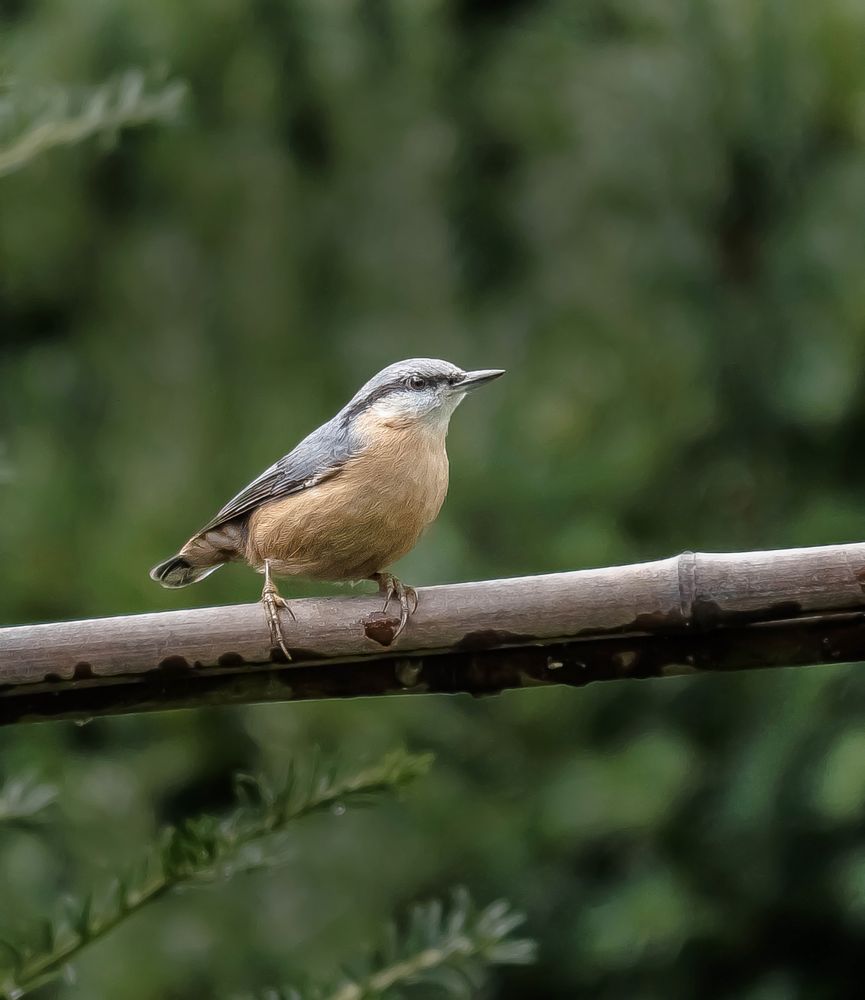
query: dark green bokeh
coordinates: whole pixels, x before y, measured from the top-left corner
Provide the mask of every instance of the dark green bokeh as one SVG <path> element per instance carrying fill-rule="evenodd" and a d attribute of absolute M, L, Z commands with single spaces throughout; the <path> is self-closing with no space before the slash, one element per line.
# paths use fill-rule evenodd
<path fill-rule="evenodd" d="M 465 403 L 450 433 L 452 488 L 441 518 L 401 569 L 413 584 L 559 570 L 658 557 L 681 551 L 839 543 L 865 534 L 865 403 L 865 7 L 849 0 L 554 0 L 510 3 L 259 0 L 248 4 L 122 0 L 102 3 L 0 3 L 7 70 L 20 82 L 93 82 L 129 65 L 168 65 L 191 86 L 185 122 L 126 134 L 115 148 L 59 151 L 0 181 L 0 621 L 13 623 L 255 600 L 260 580 L 236 566 L 181 594 L 159 590 L 146 573 L 244 483 L 334 411 L 371 372 L 400 357 L 438 355 L 470 367 L 507 367 L 509 376 Z M 480 901 L 503 895 L 528 912 L 541 963 L 499 976 L 499 997 L 826 999 L 859 994 L 865 966 L 865 674 L 841 668 L 519 693 L 486 702 L 424 698 L 194 712 L 13 729 L 0 733 L 0 773 L 37 772 L 61 785 L 62 820 L 43 834 L 0 833 L 0 932 L 37 917 L 62 890 L 97 883 L 135 855 L 160 822 L 226 804 L 231 770 L 273 768 L 315 743 L 354 758 L 403 742 L 438 753 L 438 768 L 402 805 L 307 827 L 294 859 L 276 873 L 169 900 L 123 928 L 79 964 L 79 984 L 57 991 L 76 998 L 208 997 L 256 988 L 341 959 L 400 905 L 462 881 Z"/>

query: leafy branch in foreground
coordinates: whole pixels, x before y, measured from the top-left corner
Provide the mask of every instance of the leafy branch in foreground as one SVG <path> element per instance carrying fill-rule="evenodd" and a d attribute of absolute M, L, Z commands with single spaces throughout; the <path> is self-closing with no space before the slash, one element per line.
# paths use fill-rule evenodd
<path fill-rule="evenodd" d="M 104 894 L 91 893 L 83 899 L 70 901 L 59 918 L 45 922 L 39 945 L 22 947 L 0 942 L 0 955 L 6 954 L 8 971 L 0 976 L 0 997 L 16 1000 L 58 976 L 76 955 L 132 915 L 177 887 L 192 883 L 210 882 L 278 863 L 280 856 L 262 849 L 261 841 L 285 830 L 293 822 L 311 814 L 330 809 L 340 812 L 346 807 L 366 803 L 377 794 L 398 790 L 428 770 L 432 758 L 394 751 L 370 767 L 347 774 L 338 772 L 333 766 L 292 767 L 286 780 L 276 788 L 263 779 L 241 776 L 235 783 L 240 804 L 236 811 L 223 819 L 206 815 L 163 831 L 158 843 L 127 876 L 116 879 Z"/>
<path fill-rule="evenodd" d="M 0 824 L 28 824 L 39 818 L 39 814 L 56 800 L 57 790 L 54 786 L 39 782 L 32 774 L 11 780 L 0 788 Z"/>
<path fill-rule="evenodd" d="M 132 69 L 95 87 L 76 90 L 59 88 L 28 90 L 7 84 L 5 91 L 0 93 L 0 176 L 22 168 L 39 155 L 55 147 L 74 144 L 96 135 L 112 137 L 122 129 L 175 118 L 185 97 L 186 86 L 178 81 L 150 83 L 142 70 Z"/>
<path fill-rule="evenodd" d="M 381 947 L 332 984 L 269 991 L 254 998 L 238 998 L 243 1000 L 393 1000 L 402 995 L 405 987 L 421 987 L 456 996 L 470 996 L 482 986 L 488 966 L 495 964 L 529 964 L 535 960 L 535 943 L 527 939 L 514 939 L 510 935 L 525 920 L 524 916 L 511 910 L 507 901 L 497 901 L 478 912 L 465 889 L 456 889 L 448 911 L 438 900 L 414 906 L 402 933 L 394 924 L 390 926 Z"/>

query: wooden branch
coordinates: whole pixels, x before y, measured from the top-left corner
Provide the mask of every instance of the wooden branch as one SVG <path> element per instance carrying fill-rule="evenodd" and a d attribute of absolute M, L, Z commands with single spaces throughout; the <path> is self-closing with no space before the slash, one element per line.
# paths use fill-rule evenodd
<path fill-rule="evenodd" d="M 434 587 L 421 590 L 419 608 L 402 637 L 392 644 L 396 618 L 382 612 L 380 597 L 360 596 L 292 601 L 296 621 L 284 622 L 291 644 L 292 663 L 270 645 L 261 606 L 256 604 L 0 629 L 0 724 L 220 704 L 347 697 L 403 693 L 467 692 L 478 696 L 512 688 L 556 684 L 579 686 L 598 680 L 865 660 L 865 544 L 719 555 L 689 553 L 656 562 L 551 575 Z"/>

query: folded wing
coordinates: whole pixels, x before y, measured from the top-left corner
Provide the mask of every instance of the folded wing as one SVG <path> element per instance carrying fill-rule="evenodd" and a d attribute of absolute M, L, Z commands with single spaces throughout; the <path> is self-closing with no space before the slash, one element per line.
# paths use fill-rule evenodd
<path fill-rule="evenodd" d="M 302 491 L 336 475 L 354 453 L 350 436 L 340 422 L 333 420 L 319 428 L 298 444 L 294 450 L 280 459 L 226 503 L 214 517 L 199 530 L 201 534 L 248 515 L 262 505 Z"/>

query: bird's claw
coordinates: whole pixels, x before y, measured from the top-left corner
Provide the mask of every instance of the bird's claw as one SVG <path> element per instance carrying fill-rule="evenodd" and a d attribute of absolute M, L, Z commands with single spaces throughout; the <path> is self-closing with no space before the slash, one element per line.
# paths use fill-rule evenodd
<path fill-rule="evenodd" d="M 387 612 L 392 599 L 396 598 L 400 606 L 400 619 L 398 627 L 394 633 L 393 640 L 397 639 L 404 630 L 410 617 L 418 608 L 418 596 L 416 591 L 413 587 L 404 584 L 392 574 L 384 573 L 379 576 L 380 591 L 385 594 L 385 601 L 383 611 Z M 410 601 L 414 607 L 409 610 Z"/>
<path fill-rule="evenodd" d="M 289 605 L 273 586 L 266 586 L 262 594 L 262 601 L 269 630 L 271 645 L 278 645 L 288 660 L 292 659 L 286 644 L 279 615 L 279 609 L 285 609 L 294 621 L 295 616 Z"/>

